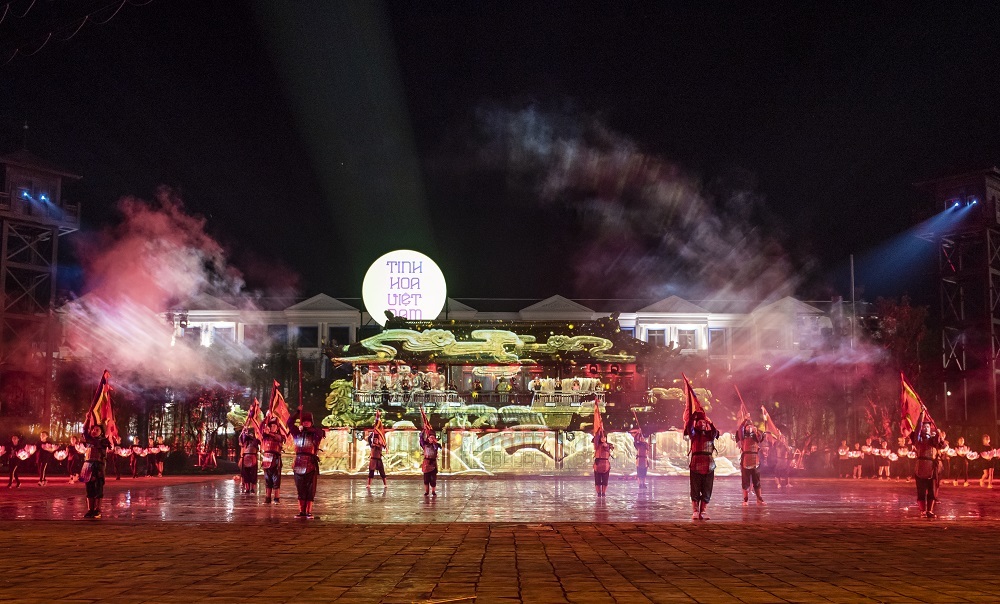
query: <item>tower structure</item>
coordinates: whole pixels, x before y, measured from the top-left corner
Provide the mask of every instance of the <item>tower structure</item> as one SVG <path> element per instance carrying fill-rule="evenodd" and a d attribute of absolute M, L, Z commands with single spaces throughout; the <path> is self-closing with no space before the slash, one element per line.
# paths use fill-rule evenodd
<path fill-rule="evenodd" d="M 950 422 L 991 427 L 994 432 L 998 425 L 998 402 L 1000 398 L 1000 287 L 1000 168 L 987 169 L 921 183 L 921 187 L 930 195 L 935 210 L 951 219 L 936 222 L 934 238 L 938 245 L 942 361 L 945 377 L 944 390 L 945 412 Z"/>
<path fill-rule="evenodd" d="M 64 180 L 82 178 L 56 166 L 23 149 L 0 157 L 0 170 L 4 178 L 0 190 L 0 378 L 7 386 L 16 381 L 16 387 L 7 388 L 6 406 L 27 407 L 35 411 L 43 426 L 47 426 L 50 418 L 54 353 L 56 349 L 57 326 L 53 313 L 56 294 L 58 243 L 61 236 L 76 231 L 80 222 L 80 208 L 65 201 L 62 194 Z"/>

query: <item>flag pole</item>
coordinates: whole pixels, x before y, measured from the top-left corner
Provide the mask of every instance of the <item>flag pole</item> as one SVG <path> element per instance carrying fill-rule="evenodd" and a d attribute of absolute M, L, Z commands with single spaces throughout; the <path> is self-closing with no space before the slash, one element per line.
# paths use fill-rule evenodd
<path fill-rule="evenodd" d="M 303 404 L 302 383 L 302 363 L 300 358 L 298 361 L 298 407 L 301 412 Z"/>

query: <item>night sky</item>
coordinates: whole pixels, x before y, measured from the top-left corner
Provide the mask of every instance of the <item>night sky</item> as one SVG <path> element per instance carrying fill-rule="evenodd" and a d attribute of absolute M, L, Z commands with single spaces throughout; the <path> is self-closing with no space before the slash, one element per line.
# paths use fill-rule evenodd
<path fill-rule="evenodd" d="M 175 187 L 255 289 L 296 282 L 300 293 L 357 298 L 367 265 L 385 250 L 412 246 L 438 259 L 454 297 L 656 298 L 671 293 L 693 298 L 705 292 L 693 284 L 725 279 L 726 264 L 707 272 L 674 262 L 678 243 L 665 244 L 656 229 L 673 230 L 674 239 L 699 238 L 699 230 L 640 218 L 651 206 L 640 200 L 651 168 L 661 179 L 668 165 L 721 213 L 719 241 L 735 228 L 751 233 L 762 257 L 781 257 L 797 278 L 793 288 L 807 300 L 847 294 L 845 272 L 849 254 L 856 254 L 860 287 L 868 296 L 919 293 L 930 278 L 927 262 L 910 272 L 882 265 L 867 253 L 910 229 L 926 209 L 913 183 L 1000 162 L 998 6 L 990 3 L 851 3 L 825 7 L 772 3 L 412 2 L 257 2 L 153 0 L 142 6 L 127 4 L 106 25 L 87 24 L 70 41 L 53 40 L 34 56 L 24 56 L 54 28 L 67 38 L 74 11 L 111 5 L 97 20 L 110 17 L 117 2 L 50 2 L 17 20 L 30 2 L 16 2 L 0 27 L 0 61 L 22 49 L 0 72 L 0 152 L 17 150 L 27 121 L 29 151 L 85 176 L 66 194 L 83 205 L 85 230 L 94 231 L 117 221 L 116 202 L 124 194 L 150 198 L 160 183 Z M 519 164 L 525 147 L 496 123 L 530 116 L 534 127 L 581 148 L 641 157 L 641 183 L 619 186 L 628 177 L 605 166 L 554 192 L 542 188 L 555 166 L 544 153 Z M 636 214 L 619 234 L 609 235 L 607 215 Z M 69 256 L 65 285 L 83 287 Z M 645 276 L 621 283 L 621 261 Z M 933 259 L 933 246 L 915 244 L 914 253 Z M 708 245 L 694 255 L 716 254 Z"/>

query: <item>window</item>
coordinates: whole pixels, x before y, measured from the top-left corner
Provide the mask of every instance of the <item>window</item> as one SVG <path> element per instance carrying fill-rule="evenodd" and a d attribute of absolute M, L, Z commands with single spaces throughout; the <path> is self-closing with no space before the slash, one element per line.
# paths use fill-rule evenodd
<path fill-rule="evenodd" d="M 709 328 L 709 350 L 711 355 L 724 355 L 728 354 L 726 336 L 726 330 L 723 328 Z"/>
<path fill-rule="evenodd" d="M 303 348 L 316 348 L 319 344 L 319 336 L 318 327 L 310 326 L 301 326 L 296 328 L 297 336 L 297 346 Z"/>
<path fill-rule="evenodd" d="M 266 338 L 265 335 L 265 330 L 263 325 L 244 325 L 244 343 L 249 347 L 253 347 L 263 343 Z"/>
<path fill-rule="evenodd" d="M 734 355 L 747 356 L 752 355 L 754 351 L 753 342 L 753 334 L 752 327 L 748 326 L 736 328 L 733 337 Z"/>
<path fill-rule="evenodd" d="M 696 348 L 696 334 L 695 330 L 678 329 L 678 346 L 683 350 L 690 350 Z"/>
<path fill-rule="evenodd" d="M 665 329 L 651 329 L 647 331 L 647 343 L 657 346 L 663 346 L 666 344 L 665 333 Z"/>
<path fill-rule="evenodd" d="M 328 345 L 333 346 L 339 345 L 342 346 L 350 343 L 350 329 L 347 327 L 330 327 L 328 331 Z"/>
<path fill-rule="evenodd" d="M 213 342 L 231 342 L 235 341 L 235 329 L 231 327 L 218 328 L 217 326 L 214 330 Z"/>
<path fill-rule="evenodd" d="M 267 325 L 267 333 L 268 337 L 274 344 L 285 345 L 288 343 L 288 330 L 286 325 Z"/>
<path fill-rule="evenodd" d="M 776 350 L 784 348 L 783 347 L 781 331 L 777 329 L 764 329 L 761 335 L 761 348 L 767 350 Z"/>
<path fill-rule="evenodd" d="M 635 329 L 632 327 L 621 327 L 620 329 L 622 334 L 624 334 L 630 337 L 635 337 Z"/>

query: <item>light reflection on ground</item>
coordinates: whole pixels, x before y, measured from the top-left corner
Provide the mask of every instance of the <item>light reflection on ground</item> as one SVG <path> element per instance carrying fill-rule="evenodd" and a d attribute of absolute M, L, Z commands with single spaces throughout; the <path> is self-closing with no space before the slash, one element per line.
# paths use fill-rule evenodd
<path fill-rule="evenodd" d="M 691 522 L 687 479 L 683 477 L 656 478 L 647 490 L 639 490 L 633 480 L 612 480 L 606 499 L 595 498 L 592 482 L 584 478 L 440 479 L 437 498 L 424 498 L 421 480 L 413 478 L 390 478 L 387 490 L 378 484 L 367 490 L 364 479 L 324 478 L 320 480 L 313 522 L 372 524 L 389 523 L 503 522 L 508 523 L 597 522 Z M 845 520 L 856 522 L 896 522 L 903 519 L 917 520 L 914 483 L 829 479 L 800 479 L 794 487 L 779 492 L 767 481 L 764 493 L 767 506 L 742 505 L 739 477 L 718 477 L 710 510 L 711 522 L 818 523 Z M 241 495 L 232 477 L 194 476 L 112 481 L 108 483 L 102 521 L 230 522 L 243 523 L 290 521 L 296 512 L 293 481 L 287 476 L 280 505 L 265 505 L 263 494 Z M 80 518 L 87 508 L 83 486 L 58 483 L 48 487 L 26 486 L 15 490 L 0 489 L 0 520 L 67 520 Z M 1000 490 L 943 486 L 936 523 L 1000 519 Z"/>

